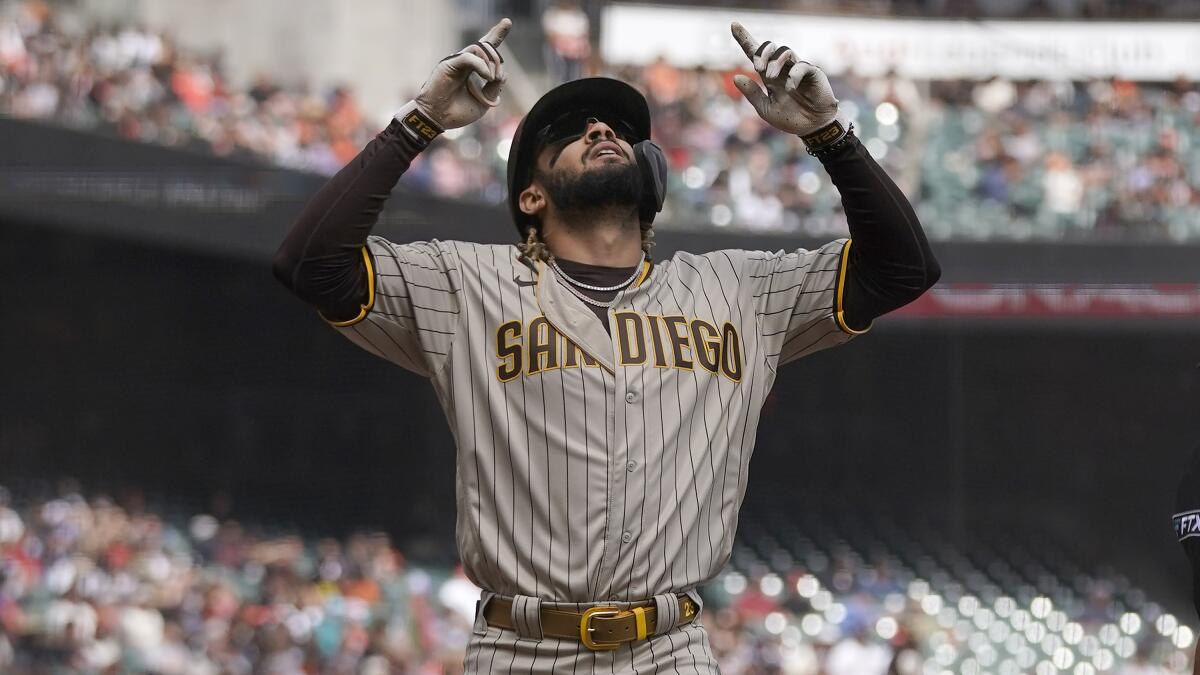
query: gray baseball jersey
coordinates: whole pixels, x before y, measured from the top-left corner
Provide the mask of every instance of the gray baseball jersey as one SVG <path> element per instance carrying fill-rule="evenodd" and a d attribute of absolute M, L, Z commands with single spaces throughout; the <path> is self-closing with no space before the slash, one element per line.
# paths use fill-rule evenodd
<path fill-rule="evenodd" d="M 813 251 L 775 252 L 724 250 L 701 255 L 682 253 L 645 268 L 633 285 L 618 293 L 609 312 L 611 334 L 548 265 L 523 263 L 515 246 L 436 241 L 396 244 L 373 235 L 363 253 L 369 268 L 370 298 L 357 319 L 333 325 L 356 344 L 385 359 L 431 379 L 457 443 L 457 543 L 468 577 L 488 592 L 562 602 L 634 601 L 691 589 L 716 575 L 730 555 L 761 408 L 780 365 L 847 340 L 854 334 L 841 319 L 840 294 L 849 240 L 837 240 Z"/>

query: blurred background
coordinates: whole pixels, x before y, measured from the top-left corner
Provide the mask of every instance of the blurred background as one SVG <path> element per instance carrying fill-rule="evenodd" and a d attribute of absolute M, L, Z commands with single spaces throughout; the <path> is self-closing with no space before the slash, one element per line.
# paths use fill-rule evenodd
<path fill-rule="evenodd" d="M 1175 484 L 1200 435 L 1200 11 L 1194 0 L 865 0 L 690 1 L 640 5 L 568 0 L 0 0 L 0 609 L 0 673 L 459 673 L 477 591 L 458 569 L 453 537 L 454 444 L 428 384 L 351 346 L 272 280 L 269 259 L 307 198 L 386 124 L 438 62 L 506 15 L 516 22 L 504 49 L 510 81 L 501 108 L 433 143 L 401 181 L 376 231 L 392 239 L 513 240 L 502 187 L 510 135 L 527 106 L 559 80 L 609 74 L 636 84 L 651 101 L 655 138 L 671 157 L 670 197 L 656 224 L 659 259 L 679 250 L 807 248 L 847 233 L 836 190 L 798 141 L 763 124 L 730 83 L 745 61 L 727 30 L 733 18 L 824 68 L 863 142 L 912 198 L 945 271 L 940 285 L 916 303 L 878 322 L 870 337 L 788 367 L 766 405 L 734 553 L 727 570 L 704 589 L 707 624 L 724 673 L 852 674 L 1189 673 L 1197 634 L 1187 565 L 1171 527 Z"/>

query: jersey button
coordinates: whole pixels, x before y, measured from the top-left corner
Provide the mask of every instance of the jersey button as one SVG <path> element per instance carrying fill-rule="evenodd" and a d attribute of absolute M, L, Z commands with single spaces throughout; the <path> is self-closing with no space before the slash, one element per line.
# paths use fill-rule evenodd
<path fill-rule="evenodd" d="M 637 461 L 629 461 L 627 464 L 627 472 L 634 472 L 637 467 Z"/>
<path fill-rule="evenodd" d="M 624 543 L 628 543 L 632 541 L 633 536 L 631 532 L 627 531 L 622 534 L 622 540 Z"/>
<path fill-rule="evenodd" d="M 638 396 L 636 392 L 631 391 L 626 393 L 626 402 L 632 404 L 638 401 Z"/>

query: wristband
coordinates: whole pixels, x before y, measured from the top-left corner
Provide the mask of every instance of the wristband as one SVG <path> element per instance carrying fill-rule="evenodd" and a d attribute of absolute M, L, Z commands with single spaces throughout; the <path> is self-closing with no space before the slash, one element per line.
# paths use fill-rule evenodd
<path fill-rule="evenodd" d="M 416 107 L 415 101 L 410 101 L 397 112 L 394 117 L 405 131 L 423 146 L 429 143 L 444 131 L 439 125 Z"/>
<path fill-rule="evenodd" d="M 815 157 L 821 158 L 839 148 L 847 142 L 854 127 L 853 122 L 844 127 L 840 121 L 835 118 L 831 123 L 812 133 L 801 137 L 809 154 Z"/>

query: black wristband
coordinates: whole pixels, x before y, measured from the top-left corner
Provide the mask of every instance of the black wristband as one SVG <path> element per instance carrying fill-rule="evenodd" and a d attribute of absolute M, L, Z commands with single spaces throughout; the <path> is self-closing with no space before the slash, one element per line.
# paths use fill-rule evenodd
<path fill-rule="evenodd" d="M 848 128 L 842 126 L 841 122 L 835 119 L 834 121 L 813 133 L 801 137 L 809 154 L 818 158 L 826 156 L 847 143 L 854 129 L 853 122 Z"/>
<path fill-rule="evenodd" d="M 424 144 L 427 144 L 441 134 L 444 130 L 425 114 L 414 108 L 405 113 L 402 117 L 398 118 L 403 126 L 414 136 Z"/>

